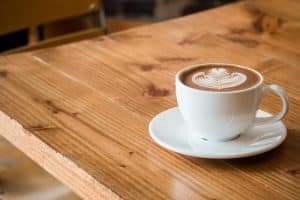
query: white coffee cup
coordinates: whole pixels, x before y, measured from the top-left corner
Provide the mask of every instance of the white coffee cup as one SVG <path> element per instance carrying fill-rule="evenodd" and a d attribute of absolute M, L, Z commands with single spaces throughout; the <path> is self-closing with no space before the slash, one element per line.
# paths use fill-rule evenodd
<path fill-rule="evenodd" d="M 284 117 L 288 110 L 288 99 L 286 91 L 281 87 L 277 85 L 265 85 L 263 82 L 263 76 L 258 72 L 250 68 L 234 64 L 214 63 L 207 63 L 205 64 L 200 64 L 187 67 L 180 71 L 176 75 L 176 95 L 179 109 L 190 130 L 189 134 L 195 137 L 205 139 L 211 141 L 227 141 L 235 138 L 254 125 L 260 125 L 272 123 L 278 121 Z M 206 65 L 227 66 L 234 66 L 248 69 L 256 73 L 260 79 L 258 83 L 246 89 L 227 91 L 210 91 L 192 88 L 183 83 L 180 78 L 184 72 Z M 261 118 L 256 117 L 256 113 L 263 98 L 270 92 L 277 94 L 281 98 L 282 104 L 282 109 L 276 116 Z"/>

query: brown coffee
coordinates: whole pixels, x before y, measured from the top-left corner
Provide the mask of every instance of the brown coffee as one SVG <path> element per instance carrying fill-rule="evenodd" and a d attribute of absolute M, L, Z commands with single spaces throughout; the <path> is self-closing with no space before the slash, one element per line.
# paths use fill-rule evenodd
<path fill-rule="evenodd" d="M 183 83 L 188 86 L 197 89 L 211 91 L 230 91 L 246 89 L 251 87 L 257 84 L 260 80 L 260 76 L 255 72 L 249 69 L 232 65 L 215 65 L 211 64 L 213 65 L 200 66 L 192 69 L 183 73 L 180 78 Z"/>

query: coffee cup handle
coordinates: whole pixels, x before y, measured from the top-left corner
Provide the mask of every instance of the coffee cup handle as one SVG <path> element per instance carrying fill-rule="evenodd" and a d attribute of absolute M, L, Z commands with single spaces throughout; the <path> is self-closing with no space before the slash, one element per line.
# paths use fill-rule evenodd
<path fill-rule="evenodd" d="M 284 88 L 283 88 L 278 85 L 273 84 L 271 85 L 265 85 L 263 89 L 263 93 L 262 98 L 263 98 L 268 94 L 272 92 L 280 97 L 282 102 L 282 108 L 280 112 L 276 115 L 269 117 L 256 117 L 255 120 L 254 125 L 261 125 L 275 122 L 280 120 L 284 117 L 288 110 L 289 105 L 288 104 L 288 98 L 287 93 Z"/>

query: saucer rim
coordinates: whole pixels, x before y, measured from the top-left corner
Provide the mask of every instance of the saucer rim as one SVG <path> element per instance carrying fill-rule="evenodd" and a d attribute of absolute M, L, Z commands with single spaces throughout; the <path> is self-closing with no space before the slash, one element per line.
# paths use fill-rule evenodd
<path fill-rule="evenodd" d="M 287 129 L 283 122 L 281 120 L 273 123 L 274 124 L 278 123 L 281 127 L 282 131 L 280 131 L 281 135 L 281 138 L 275 143 L 273 143 L 265 148 L 248 152 L 240 153 L 226 153 L 224 154 L 220 153 L 214 154 L 200 153 L 202 152 L 193 153 L 184 151 L 180 151 L 174 147 L 166 143 L 161 141 L 156 135 L 152 129 L 153 127 L 154 122 L 159 116 L 169 112 L 172 110 L 177 110 L 179 113 L 179 108 L 177 107 L 172 107 L 157 114 L 152 118 L 149 124 L 148 129 L 151 138 L 160 146 L 168 150 L 182 155 L 201 158 L 216 159 L 227 159 L 244 158 L 262 154 L 272 150 L 282 144 L 285 140 L 287 136 Z M 268 115 L 272 115 L 272 114 L 263 110 L 259 109 L 258 111 Z M 217 144 L 221 142 L 210 142 L 212 143 L 216 143 Z M 267 126 L 265 125 L 259 125 L 262 126 Z M 234 140 L 230 140 L 232 141 L 236 140 L 235 138 Z"/>

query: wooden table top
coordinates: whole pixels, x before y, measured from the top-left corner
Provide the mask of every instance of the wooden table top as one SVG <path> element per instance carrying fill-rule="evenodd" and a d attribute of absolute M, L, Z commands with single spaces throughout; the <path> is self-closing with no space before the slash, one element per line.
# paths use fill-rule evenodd
<path fill-rule="evenodd" d="M 248 2 L 242 2 L 199 13 L 186 17 L 142 27 L 111 35 L 44 50 L 0 57 L 0 134 L 53 175 L 72 189 L 84 199 L 198 199 L 300 199 L 300 55 L 300 21 L 263 13 Z M 279 84 L 289 91 L 290 111 L 283 121 L 288 128 L 288 136 L 285 142 L 278 148 L 262 155 L 243 159 L 225 160 L 212 160 L 187 157 L 165 150 L 152 141 L 148 132 L 148 122 L 158 113 L 168 108 L 176 106 L 174 86 L 174 76 L 177 71 L 187 65 L 206 62 L 220 62 L 233 63 L 251 66 L 261 72 L 265 77 L 265 82 Z M 261 108 L 271 112 L 277 112 L 280 108 L 280 101 L 278 97 L 270 96 Z"/>

